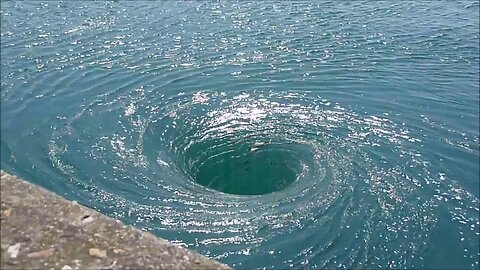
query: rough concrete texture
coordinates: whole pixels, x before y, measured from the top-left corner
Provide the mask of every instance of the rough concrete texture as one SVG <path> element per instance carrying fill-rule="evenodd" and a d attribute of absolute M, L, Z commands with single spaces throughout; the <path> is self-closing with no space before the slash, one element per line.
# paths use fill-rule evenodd
<path fill-rule="evenodd" d="M 1 269 L 143 269 L 231 269 L 227 266 L 202 256 L 194 252 L 174 245 L 153 235 L 123 224 L 117 220 L 105 216 L 93 210 L 67 200 L 44 189 L 24 181 L 1 171 L 1 260 L 0 265 Z"/>

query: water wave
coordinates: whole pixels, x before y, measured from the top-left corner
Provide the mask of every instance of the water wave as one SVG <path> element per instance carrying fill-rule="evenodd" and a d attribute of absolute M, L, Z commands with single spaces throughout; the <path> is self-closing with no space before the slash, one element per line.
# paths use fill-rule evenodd
<path fill-rule="evenodd" d="M 256 267 L 256 260 L 281 260 L 283 267 L 297 267 L 313 261 L 316 267 L 390 266 L 395 267 L 414 267 L 425 251 L 431 230 L 437 222 L 436 208 L 441 200 L 455 200 L 456 196 L 469 199 L 468 211 L 478 211 L 476 197 L 459 189 L 442 185 L 442 175 L 433 173 L 429 165 L 414 148 L 422 140 L 412 136 L 404 126 L 389 119 L 388 115 L 366 115 L 357 113 L 315 93 L 292 91 L 227 92 L 207 90 L 166 97 L 155 92 L 138 89 L 138 99 L 130 99 L 122 106 L 108 96 L 89 105 L 56 134 L 50 147 L 52 162 L 74 179 L 88 179 L 89 173 L 71 169 L 74 164 L 98 162 L 100 174 L 90 183 L 78 182 L 91 188 L 95 199 L 113 205 L 116 217 L 132 219 L 137 226 L 157 232 L 164 232 L 177 243 L 197 250 L 213 258 L 226 259 L 235 266 Z M 265 157 L 280 158 L 270 169 L 293 174 L 290 183 L 270 183 L 279 186 L 263 195 L 251 196 L 228 194 L 229 187 L 222 187 L 222 179 L 235 177 L 222 174 L 217 183 L 199 184 L 197 180 L 204 166 L 214 166 L 213 172 L 222 173 L 217 167 L 229 162 L 228 173 L 246 176 L 241 171 L 248 167 L 249 155 L 268 153 Z M 463 219 L 466 228 L 476 229 L 478 219 Z M 289 241 L 306 241 L 301 249 L 293 250 Z M 229 188 L 248 192 L 249 186 L 240 186 Z M 297 255 L 286 258 L 282 253 Z M 177 238 L 173 232 L 182 232 Z M 376 256 L 379 251 L 385 256 Z"/>
<path fill-rule="evenodd" d="M 291 3 L 287 1 L 259 4 L 255 2 L 209 3 L 167 1 L 160 3 L 74 3 L 2 2 L 1 144 L 2 167 L 116 218 L 238 268 L 407 268 L 451 265 L 478 268 L 479 200 L 478 179 L 478 4 L 472 2 L 353 2 Z"/>

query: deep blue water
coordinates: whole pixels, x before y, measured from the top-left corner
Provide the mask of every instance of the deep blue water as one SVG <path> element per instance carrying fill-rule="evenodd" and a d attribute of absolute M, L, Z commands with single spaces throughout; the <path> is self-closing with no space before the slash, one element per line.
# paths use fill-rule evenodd
<path fill-rule="evenodd" d="M 479 268 L 479 1 L 271 1 L 159 2 L 1 1 L 1 168 L 71 199 L 237 268 Z"/>

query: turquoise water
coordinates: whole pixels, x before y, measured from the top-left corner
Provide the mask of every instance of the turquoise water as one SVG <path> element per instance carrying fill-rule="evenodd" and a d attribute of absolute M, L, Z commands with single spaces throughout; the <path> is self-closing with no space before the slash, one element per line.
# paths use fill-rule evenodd
<path fill-rule="evenodd" d="M 291 2 L 287 1 L 145 2 L 122 1 L 110 2 L 1 1 L 1 168 L 123 221 L 238 268 L 479 268 L 479 1 L 463 1 L 325 1 Z"/>

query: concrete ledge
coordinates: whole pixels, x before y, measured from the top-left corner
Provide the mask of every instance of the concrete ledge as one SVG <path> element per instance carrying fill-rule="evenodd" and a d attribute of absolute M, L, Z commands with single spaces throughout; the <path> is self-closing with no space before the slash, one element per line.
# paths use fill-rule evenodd
<path fill-rule="evenodd" d="M 231 269 L 227 266 L 188 250 L 174 245 L 149 233 L 143 232 L 130 226 L 125 225 L 117 220 L 105 216 L 96 211 L 67 200 L 44 189 L 1 171 L 1 256 L 0 269 L 123 269 L 127 268 L 134 269 Z"/>

